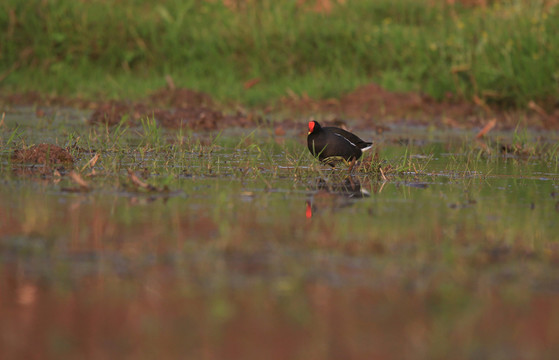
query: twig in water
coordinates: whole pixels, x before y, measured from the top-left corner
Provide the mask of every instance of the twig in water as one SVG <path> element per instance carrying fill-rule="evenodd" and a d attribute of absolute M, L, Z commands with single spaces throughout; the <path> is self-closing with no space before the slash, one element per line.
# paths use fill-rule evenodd
<path fill-rule="evenodd" d="M 478 132 L 475 138 L 478 139 L 482 138 L 482 137 L 495 127 L 497 121 L 496 118 L 493 118 Z"/>
<path fill-rule="evenodd" d="M 128 177 L 131 182 L 136 186 L 140 188 L 145 189 L 149 191 L 157 192 L 162 191 L 162 190 L 158 188 L 139 179 L 134 172 L 130 169 L 128 169 Z"/>
<path fill-rule="evenodd" d="M 100 157 L 100 154 L 97 153 L 93 158 L 89 160 L 87 164 L 83 166 L 84 167 L 80 170 L 83 171 L 88 167 L 93 168 Z"/>
<path fill-rule="evenodd" d="M 80 187 L 76 189 L 64 189 L 67 191 L 88 191 L 91 189 L 89 184 L 77 173 L 74 171 L 70 171 L 68 175 L 73 182 L 77 184 Z"/>
<path fill-rule="evenodd" d="M 379 168 L 381 175 L 383 179 L 383 180 L 387 181 L 387 179 L 382 168 L 382 167 L 379 166 Z"/>

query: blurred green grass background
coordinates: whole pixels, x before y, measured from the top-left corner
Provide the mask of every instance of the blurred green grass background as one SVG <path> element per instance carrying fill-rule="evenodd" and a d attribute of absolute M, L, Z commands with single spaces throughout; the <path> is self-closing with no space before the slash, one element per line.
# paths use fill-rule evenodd
<path fill-rule="evenodd" d="M 471 100 L 475 95 L 490 104 L 506 107 L 524 107 L 531 99 L 548 108 L 556 105 L 559 93 L 559 11 L 556 0 L 515 0 L 489 1 L 487 5 L 470 6 L 460 2 L 428 0 L 333 0 L 327 1 L 211 0 L 87 0 L 4 0 L 0 5 L 0 88 L 5 92 L 37 91 L 68 96 L 115 98 L 135 98 L 166 85 L 165 76 L 170 76 L 176 85 L 206 92 L 222 102 L 239 103 L 250 106 L 267 104 L 292 93 L 319 98 L 336 97 L 366 83 L 375 82 L 392 91 L 413 91 L 428 94 L 440 100 L 447 98 Z M 248 88 L 244 85 L 251 80 L 259 83 Z M 320 9 L 317 4 L 329 5 Z"/>

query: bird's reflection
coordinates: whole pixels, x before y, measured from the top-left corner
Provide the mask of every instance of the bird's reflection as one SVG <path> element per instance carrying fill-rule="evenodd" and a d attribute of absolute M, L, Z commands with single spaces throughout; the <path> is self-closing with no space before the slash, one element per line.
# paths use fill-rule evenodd
<path fill-rule="evenodd" d="M 306 200 L 306 217 L 310 218 L 316 213 L 325 210 L 335 211 L 352 205 L 358 199 L 366 198 L 370 196 L 370 192 L 363 185 L 359 178 L 350 176 L 340 181 L 330 181 L 320 178 L 316 182 L 311 188 L 314 192 L 309 199 Z"/>

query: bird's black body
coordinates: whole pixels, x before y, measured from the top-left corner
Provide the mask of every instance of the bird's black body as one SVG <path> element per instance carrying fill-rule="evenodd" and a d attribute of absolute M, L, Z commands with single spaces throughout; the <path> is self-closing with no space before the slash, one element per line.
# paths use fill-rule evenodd
<path fill-rule="evenodd" d="M 322 162 L 332 165 L 337 161 L 344 160 L 348 162 L 354 161 L 358 159 L 362 156 L 362 152 L 370 149 L 373 143 L 364 141 L 357 136 L 343 129 L 334 127 L 321 127 L 319 123 L 312 120 L 309 124 L 309 131 L 307 141 L 308 148 L 312 155 L 318 158 Z"/>

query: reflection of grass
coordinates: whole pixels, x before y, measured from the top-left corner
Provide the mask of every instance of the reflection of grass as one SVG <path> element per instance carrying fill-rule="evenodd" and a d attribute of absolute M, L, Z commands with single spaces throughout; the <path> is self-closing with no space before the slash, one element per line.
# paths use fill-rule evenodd
<path fill-rule="evenodd" d="M 557 86 L 559 50 L 557 36 L 559 24 L 557 6 L 544 1 L 494 1 L 488 6 L 467 8 L 442 1 L 399 0 L 330 2 L 335 7 L 331 13 L 317 13 L 295 1 L 240 1 L 237 9 L 225 7 L 222 1 L 113 1 L 78 2 L 70 0 L 21 4 L 20 0 L 6 0 L 0 6 L 0 43 L 4 44 L 0 61 L 0 76 L 6 75 L 2 85 L 17 90 L 37 89 L 69 94 L 137 95 L 163 85 L 162 77 L 169 73 L 176 83 L 208 92 L 223 100 L 239 100 L 248 104 L 262 103 L 289 93 L 306 94 L 318 97 L 336 96 L 372 79 L 392 90 L 417 90 L 443 99 L 448 92 L 467 99 L 476 96 L 485 101 L 507 105 L 523 105 L 530 100 L 547 101 L 557 97 Z M 261 79 L 254 88 L 244 89 L 243 83 L 251 79 Z"/>
<path fill-rule="evenodd" d="M 18 329 L 27 326 L 20 319 L 27 319 L 34 331 L 15 331 L 6 345 L 13 353 L 24 352 L 11 343 L 34 344 L 33 353 L 55 358 L 122 358 L 129 349 L 151 351 L 164 358 L 199 357 L 200 343 L 211 353 L 258 354 L 241 358 L 263 359 L 274 349 L 287 359 L 286 349 L 296 349 L 307 358 L 322 358 L 334 348 L 337 354 L 369 354 L 370 342 L 363 334 L 374 336 L 379 341 L 369 358 L 410 358 L 404 347 L 417 346 L 424 358 L 502 358 L 502 349 L 543 357 L 559 334 L 555 295 L 537 289 L 556 290 L 559 231 L 556 206 L 557 177 L 545 181 L 538 178 L 548 165 L 542 158 L 525 159 L 480 155 L 477 143 L 465 142 L 449 147 L 438 144 L 428 146 L 380 144 L 380 157 L 366 158 L 351 180 L 369 192 L 370 198 L 349 198 L 341 192 L 316 188 L 317 178 L 334 186 L 348 180 L 346 169 L 333 171 L 317 162 L 299 139 L 287 138 L 279 145 L 272 135 L 257 131 L 244 136 L 227 134 L 178 134 L 146 127 L 131 128 L 124 124 L 119 128 L 92 127 L 89 136 L 67 135 L 82 175 L 93 189 L 86 193 L 63 192 L 70 180 L 66 176 L 50 182 L 39 183 L 13 175 L 8 162 L 0 161 L 0 285 L 3 296 L 19 304 L 0 306 L 3 327 Z M 126 170 L 133 169 L 141 182 L 172 190 L 161 194 L 127 187 Z M 382 181 L 374 169 L 391 165 L 395 170 Z M 82 154 L 82 148 L 101 154 L 93 169 L 86 165 L 94 153 Z M 306 201 L 312 198 L 316 208 L 311 220 L 305 214 Z M 490 178 L 465 176 L 474 170 L 485 174 L 492 169 Z M 54 345 L 38 342 L 45 334 L 56 337 Z M 545 339 L 533 342 L 534 327 L 544 332 Z M 83 343 L 86 339 L 94 348 L 62 345 Z M 529 138 L 522 144 L 540 146 Z M 2 143 L 12 135 L 8 131 L 2 135 Z"/>

